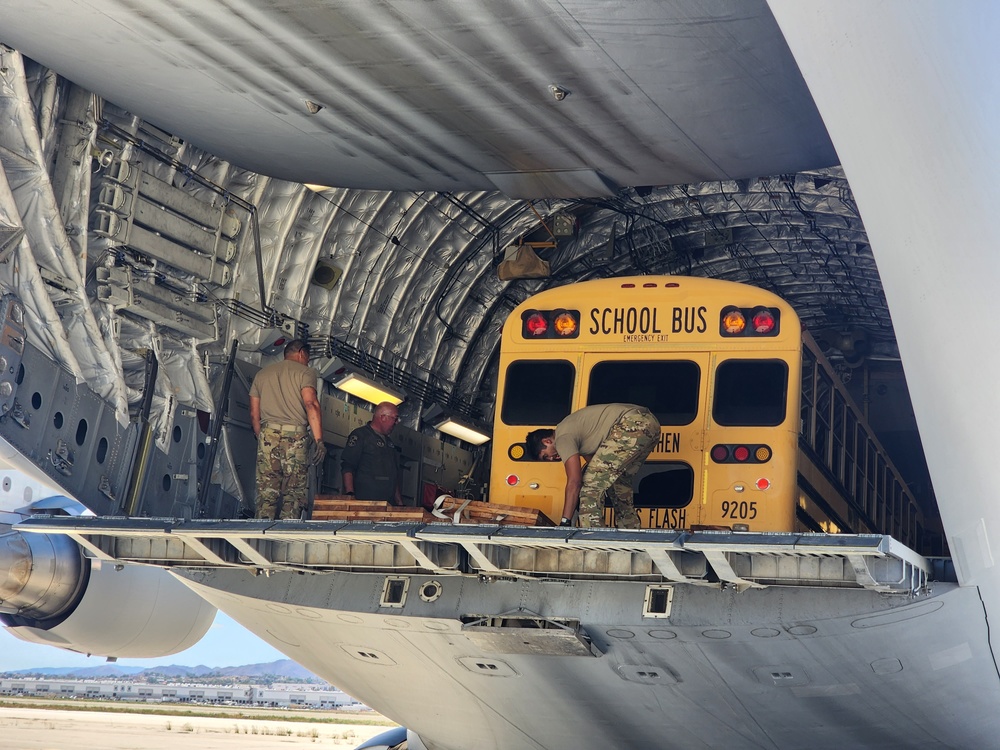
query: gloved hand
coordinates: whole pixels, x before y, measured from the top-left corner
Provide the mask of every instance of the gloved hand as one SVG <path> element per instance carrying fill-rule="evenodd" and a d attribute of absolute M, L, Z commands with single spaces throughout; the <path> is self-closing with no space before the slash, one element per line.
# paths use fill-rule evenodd
<path fill-rule="evenodd" d="M 320 465 L 323 461 L 327 452 L 326 447 L 324 442 L 314 440 L 310 446 L 308 456 L 309 463 L 312 465 Z"/>

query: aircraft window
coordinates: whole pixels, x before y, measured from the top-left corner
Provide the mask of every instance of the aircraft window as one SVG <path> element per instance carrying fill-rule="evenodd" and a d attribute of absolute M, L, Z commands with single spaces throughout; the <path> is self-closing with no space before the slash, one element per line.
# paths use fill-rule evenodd
<path fill-rule="evenodd" d="M 171 486 L 172 481 L 169 474 L 164 474 L 162 480 L 162 487 L 164 492 L 169 491 Z"/>
<path fill-rule="evenodd" d="M 672 361 L 607 361 L 596 364 L 591 371 L 587 404 L 613 403 L 617 402 L 638 404 L 650 409 L 662 425 L 689 425 L 697 416 L 699 401 L 700 369 L 695 362 L 684 360 Z"/>
<path fill-rule="evenodd" d="M 788 367 L 786 362 L 779 360 L 752 360 L 732 359 L 721 363 L 716 371 L 712 418 L 717 424 L 727 426 L 776 426 L 785 420 L 788 382 Z"/>
<path fill-rule="evenodd" d="M 85 419 L 81 419 L 78 424 L 75 438 L 77 446 L 82 446 L 85 442 L 88 430 L 88 424 Z"/>
<path fill-rule="evenodd" d="M 555 425 L 571 412 L 575 367 L 567 361 L 522 360 L 511 363 L 507 369 L 501 417 L 506 425 Z"/>
<path fill-rule="evenodd" d="M 59 429 L 63 426 L 64 420 L 63 414 L 57 411 L 54 416 L 53 421 L 55 428 Z"/>
<path fill-rule="evenodd" d="M 103 464 L 106 458 L 109 444 L 106 438 L 102 437 L 99 442 L 96 453 L 96 459 L 99 464 Z"/>
<path fill-rule="evenodd" d="M 172 434 L 172 438 L 175 443 L 179 443 L 182 438 L 182 431 L 180 425 L 175 425 Z"/>
<path fill-rule="evenodd" d="M 42 398 L 40 393 L 34 392 L 31 398 L 31 404 L 33 409 L 37 410 L 41 407 L 42 403 Z"/>

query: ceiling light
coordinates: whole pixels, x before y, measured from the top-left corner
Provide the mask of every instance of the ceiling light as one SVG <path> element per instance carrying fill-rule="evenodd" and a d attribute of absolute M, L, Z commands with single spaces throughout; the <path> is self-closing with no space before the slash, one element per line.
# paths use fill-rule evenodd
<path fill-rule="evenodd" d="M 444 433 L 458 438 L 474 445 L 481 445 L 487 442 L 491 439 L 491 435 L 485 431 L 473 426 L 467 422 L 461 421 L 453 417 L 445 417 L 441 421 L 434 424 L 435 428 Z"/>
<path fill-rule="evenodd" d="M 341 379 L 333 384 L 341 390 L 377 405 L 383 402 L 388 402 L 398 405 L 405 399 L 405 395 L 386 386 L 380 384 L 369 378 L 353 372 L 349 372 Z"/>

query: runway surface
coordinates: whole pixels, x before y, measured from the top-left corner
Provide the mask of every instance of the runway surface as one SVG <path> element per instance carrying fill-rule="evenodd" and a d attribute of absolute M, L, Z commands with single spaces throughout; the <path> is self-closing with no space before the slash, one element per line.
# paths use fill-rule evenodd
<path fill-rule="evenodd" d="M 386 730 L 389 726 L 378 726 L 195 716 L 174 716 L 16 707 L 0 707 L 0 747 L 4 750 L 188 750 L 267 750 L 333 747 L 351 748 Z"/>

